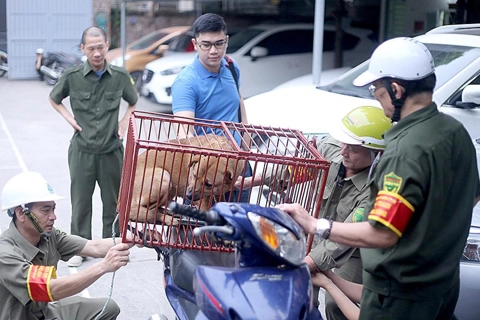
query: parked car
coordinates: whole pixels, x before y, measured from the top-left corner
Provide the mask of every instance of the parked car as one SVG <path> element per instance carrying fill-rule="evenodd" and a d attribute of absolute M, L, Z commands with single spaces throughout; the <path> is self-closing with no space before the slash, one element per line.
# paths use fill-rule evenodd
<path fill-rule="evenodd" d="M 362 105 L 380 105 L 370 94 L 366 87 L 355 87 L 351 81 L 366 70 L 370 62 L 366 61 L 337 79 L 328 85 L 317 87 L 310 85 L 284 87 L 246 99 L 245 103 L 247 115 L 250 123 L 279 127 L 301 129 L 305 135 L 326 135 L 350 109 Z M 415 38 L 425 44 L 432 53 L 436 67 L 437 82 L 433 98 L 442 112 L 450 115 L 462 122 L 468 131 L 477 150 L 477 164 L 480 169 L 480 24 L 475 25 L 458 25 L 441 27 Z M 459 299 L 455 313 L 459 320 L 478 319 L 480 314 L 477 303 L 480 295 L 480 204 L 474 208 L 470 232 L 460 265 L 461 286 Z"/>
<path fill-rule="evenodd" d="M 241 92 L 244 97 L 249 97 L 259 93 L 267 91 L 288 80 L 311 72 L 312 68 L 313 34 L 314 28 L 312 24 L 262 24 L 244 29 L 230 37 L 227 50 L 227 54 L 237 62 L 241 70 Z M 149 63 L 145 69 L 142 94 L 161 104 L 171 104 L 171 86 L 177 75 L 184 67 L 192 62 L 196 53 L 186 53 L 178 54 Z M 345 32 L 343 44 L 345 66 L 354 66 L 366 59 L 373 51 L 377 44 L 367 36 L 371 34 L 370 30 L 356 29 L 349 29 Z M 324 43 L 323 70 L 334 68 L 334 46 L 335 30 L 334 26 L 326 25 L 324 32 Z"/>
<path fill-rule="evenodd" d="M 320 77 L 320 81 L 319 85 L 326 85 L 332 82 L 342 75 L 348 71 L 352 69 L 352 67 L 343 67 L 322 71 Z M 298 77 L 285 82 L 279 85 L 271 90 L 281 89 L 287 87 L 297 86 L 310 85 L 314 84 L 313 74 L 310 74 Z"/>
<path fill-rule="evenodd" d="M 125 67 L 132 77 L 140 90 L 142 76 L 146 64 L 161 57 L 167 52 L 187 52 L 195 50 L 190 42 L 191 34 L 187 33 L 191 30 L 191 26 L 177 26 L 164 28 L 150 33 L 127 46 L 125 54 Z M 116 48 L 107 52 L 106 56 L 106 60 L 112 64 L 119 66 L 123 65 L 122 56 L 122 48 Z M 189 39 L 185 43 L 185 38 Z"/>

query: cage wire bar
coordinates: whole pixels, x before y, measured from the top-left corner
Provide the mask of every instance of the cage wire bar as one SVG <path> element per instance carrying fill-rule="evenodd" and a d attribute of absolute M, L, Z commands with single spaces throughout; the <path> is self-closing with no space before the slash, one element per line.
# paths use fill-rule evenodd
<path fill-rule="evenodd" d="M 192 229 L 202 223 L 191 218 L 174 215 L 168 212 L 168 204 L 172 201 L 207 209 L 217 201 L 239 202 L 240 195 L 234 195 L 235 182 L 240 175 L 238 193 L 245 190 L 251 203 L 269 207 L 283 202 L 300 203 L 313 217 L 318 217 L 330 164 L 317 151 L 315 141 L 306 139 L 300 131 L 296 130 L 238 123 L 176 117 L 172 115 L 139 111 L 133 111 L 127 133 L 124 162 L 117 210 L 119 214 L 122 242 L 132 241 L 137 244 L 170 248 L 228 252 L 234 250 L 227 244 L 218 243 L 208 235 L 193 237 Z M 258 185 L 250 188 L 244 175 L 249 164 L 253 177 L 257 177 Z M 313 236 L 308 238 L 308 251 L 312 246 Z M 190 132 L 189 136 L 185 138 L 185 132 Z M 131 240 L 127 240 L 128 232 Z"/>

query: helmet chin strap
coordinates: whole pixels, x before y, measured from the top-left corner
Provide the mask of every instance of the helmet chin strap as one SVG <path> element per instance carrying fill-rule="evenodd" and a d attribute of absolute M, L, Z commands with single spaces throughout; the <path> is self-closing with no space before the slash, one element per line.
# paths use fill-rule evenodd
<path fill-rule="evenodd" d="M 392 85 L 387 85 L 386 88 L 388 92 L 395 110 L 391 119 L 392 122 L 397 122 L 400 120 L 401 110 L 405 102 L 405 100 L 403 99 L 405 95 L 404 95 L 400 98 L 396 98 L 395 94 L 391 86 Z"/>
<path fill-rule="evenodd" d="M 27 207 L 22 206 L 22 212 L 25 216 L 29 218 L 29 219 L 35 227 L 39 232 L 41 234 L 45 233 L 44 232 L 42 228 L 40 227 L 39 220 L 35 217 L 37 216 L 33 215 Z"/>
<path fill-rule="evenodd" d="M 396 98 L 395 92 L 393 90 L 390 82 L 388 82 L 384 85 L 387 90 L 391 99 L 392 103 L 394 107 L 394 111 L 393 115 L 391 119 L 392 122 L 397 122 L 400 120 L 401 112 L 401 108 L 404 106 L 406 98 L 407 98 L 411 90 L 415 85 L 415 83 L 409 81 L 405 87 L 404 86 L 405 90 L 403 94 L 400 98 Z"/>

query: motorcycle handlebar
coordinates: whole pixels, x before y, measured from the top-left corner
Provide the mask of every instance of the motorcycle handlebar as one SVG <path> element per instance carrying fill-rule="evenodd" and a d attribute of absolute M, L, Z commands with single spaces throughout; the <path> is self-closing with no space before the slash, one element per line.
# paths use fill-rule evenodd
<path fill-rule="evenodd" d="M 225 224 L 225 221 L 216 211 L 212 210 L 206 211 L 202 210 L 189 206 L 180 204 L 176 202 L 170 202 L 168 209 L 172 212 L 178 214 L 183 215 L 203 221 L 210 225 L 220 225 Z"/>

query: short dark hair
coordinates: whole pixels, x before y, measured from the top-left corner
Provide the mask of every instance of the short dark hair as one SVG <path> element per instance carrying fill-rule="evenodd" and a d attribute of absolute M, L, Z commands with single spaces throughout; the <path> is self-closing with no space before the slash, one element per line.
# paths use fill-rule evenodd
<path fill-rule="evenodd" d="M 432 95 L 436 84 L 436 77 L 435 73 L 433 73 L 428 76 L 422 79 L 413 81 L 409 81 L 392 78 L 388 78 L 388 82 L 395 82 L 405 88 L 409 85 L 410 85 L 410 90 L 408 94 L 410 96 L 420 93 L 427 92 L 432 93 Z"/>
<path fill-rule="evenodd" d="M 219 32 L 223 31 L 227 35 L 227 29 L 226 24 L 223 18 L 219 15 L 212 13 L 207 13 L 198 17 L 193 24 L 192 28 L 194 33 L 194 37 L 198 37 L 199 33 L 210 32 Z"/>
<path fill-rule="evenodd" d="M 81 40 L 81 44 L 85 45 L 85 37 L 89 36 L 94 37 L 103 36 L 103 37 L 106 43 L 107 41 L 107 37 L 105 31 L 101 28 L 93 26 L 84 30 L 82 34 Z"/>

